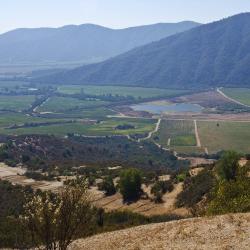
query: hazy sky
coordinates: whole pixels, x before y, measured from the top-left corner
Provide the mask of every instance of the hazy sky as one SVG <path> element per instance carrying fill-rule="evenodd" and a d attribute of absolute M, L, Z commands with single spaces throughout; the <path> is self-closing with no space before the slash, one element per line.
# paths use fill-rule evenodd
<path fill-rule="evenodd" d="M 199 22 L 205 23 L 242 12 L 250 12 L 250 0 L 0 0 L 0 33 L 19 27 L 56 27 L 71 24 L 94 23 L 109 27 L 118 28 L 162 22 L 175 22 L 185 20 L 193 20 Z"/>

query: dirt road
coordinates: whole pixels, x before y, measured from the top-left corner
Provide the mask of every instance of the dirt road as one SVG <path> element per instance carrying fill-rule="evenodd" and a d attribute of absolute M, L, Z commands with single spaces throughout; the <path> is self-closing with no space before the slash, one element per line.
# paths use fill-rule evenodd
<path fill-rule="evenodd" d="M 201 143 L 198 131 L 197 121 L 195 120 L 194 121 L 195 133 L 197 145 L 197 147 L 201 148 L 199 147 L 201 147 Z"/>
<path fill-rule="evenodd" d="M 222 95 L 222 96 L 228 100 L 240 105 L 245 107 L 250 108 L 250 106 L 242 103 L 226 95 L 222 90 L 224 88 L 217 88 L 217 92 Z"/>
<path fill-rule="evenodd" d="M 150 132 L 149 133 L 147 137 L 137 140 L 140 142 L 141 141 L 147 140 L 151 138 L 153 134 L 157 133 L 160 127 L 161 119 L 162 118 L 159 118 L 156 124 L 156 126 L 154 130 Z"/>

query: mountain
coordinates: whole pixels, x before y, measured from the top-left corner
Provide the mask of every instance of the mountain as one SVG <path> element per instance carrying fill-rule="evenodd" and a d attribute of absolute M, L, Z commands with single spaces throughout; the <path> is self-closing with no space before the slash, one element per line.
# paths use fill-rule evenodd
<path fill-rule="evenodd" d="M 45 81 L 56 83 L 93 84 L 110 85 L 114 84 L 121 85 L 128 85 L 152 87 L 173 88 L 209 88 L 217 86 L 246 86 L 250 87 L 250 13 L 244 13 L 216 22 L 200 26 L 190 30 L 135 49 L 101 63 L 85 66 L 48 77 Z"/>
<path fill-rule="evenodd" d="M 91 24 L 86 24 L 78 26 L 71 25 L 58 28 L 17 29 L 0 35 L 0 64 L 33 63 L 63 63 L 67 62 L 70 63 L 79 62 L 86 63 L 100 61 L 122 53 L 134 48 L 163 38 L 195 27 L 200 24 L 187 21 L 178 23 L 165 23 L 117 30 Z"/>

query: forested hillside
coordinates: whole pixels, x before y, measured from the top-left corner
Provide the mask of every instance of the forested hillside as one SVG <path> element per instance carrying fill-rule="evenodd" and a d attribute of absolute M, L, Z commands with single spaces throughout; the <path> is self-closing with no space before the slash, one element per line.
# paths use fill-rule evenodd
<path fill-rule="evenodd" d="M 38 79 L 42 82 L 59 83 L 90 84 L 109 85 L 113 84 L 124 85 L 169 88 L 209 88 L 219 86 L 250 86 L 250 13 L 241 14 L 216 22 L 201 26 L 185 32 L 175 35 L 154 43 L 138 48 L 114 58 L 101 63 L 86 66 L 62 73 L 56 74 L 46 78 Z"/>

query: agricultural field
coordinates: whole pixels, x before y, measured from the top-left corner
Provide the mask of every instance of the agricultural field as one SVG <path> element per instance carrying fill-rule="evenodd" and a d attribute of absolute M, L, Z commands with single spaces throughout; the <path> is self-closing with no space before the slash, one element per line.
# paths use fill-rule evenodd
<path fill-rule="evenodd" d="M 6 81 L 0 80 L 0 92 L 5 90 L 6 88 L 9 89 L 17 89 L 25 86 L 29 83 L 22 81 Z"/>
<path fill-rule="evenodd" d="M 50 113 L 42 114 L 39 116 L 50 118 L 54 118 L 59 119 L 63 118 L 68 119 L 86 119 L 101 120 L 106 119 L 107 116 L 110 116 L 118 114 L 114 111 L 105 107 L 97 107 L 95 108 L 87 109 L 71 110 L 65 111 L 62 113 Z"/>
<path fill-rule="evenodd" d="M 250 89 L 244 88 L 223 88 L 222 91 L 224 93 L 229 97 L 236 100 L 237 101 L 241 103 L 246 105 L 250 105 Z"/>
<path fill-rule="evenodd" d="M 35 96 L 31 95 L 30 96 L 24 95 L 17 96 L 1 95 L 0 98 L 0 110 L 6 110 L 17 111 L 21 111 L 25 109 L 28 109 L 35 100 Z"/>
<path fill-rule="evenodd" d="M 198 128 L 199 134 L 201 141 L 202 146 L 208 148 L 209 153 L 213 153 L 222 150 L 233 150 L 244 153 L 250 153 L 250 122 L 225 122 L 203 121 L 198 121 Z"/>
<path fill-rule="evenodd" d="M 62 86 L 58 87 L 58 91 L 59 93 L 68 94 L 78 94 L 83 93 L 93 95 L 113 95 L 128 96 L 132 96 L 135 98 L 144 98 L 165 97 L 171 97 L 189 93 L 190 91 L 183 90 L 163 89 L 152 88 L 132 87 L 110 86 L 92 86 L 86 85 L 82 86 L 76 85 L 70 85 L 68 86 Z"/>
<path fill-rule="evenodd" d="M 156 142 L 164 147 L 169 147 L 170 145 L 170 148 L 178 146 L 195 146 L 196 144 L 195 132 L 194 127 L 194 122 L 192 121 L 176 120 L 162 120 L 159 130 L 153 137 L 154 141 Z"/>
<path fill-rule="evenodd" d="M 14 124 L 21 124 L 31 122 L 39 122 L 44 119 L 41 119 L 37 117 L 33 117 L 20 113 L 14 113 L 4 112 L 0 112 L 0 126 L 1 128 L 8 127 Z"/>
<path fill-rule="evenodd" d="M 62 124 L 44 125 L 46 126 L 31 127 L 12 129 L 0 128 L 0 133 L 3 134 L 19 135 L 26 134 L 47 134 L 51 135 L 64 136 L 70 133 L 79 134 L 89 136 L 102 136 L 121 135 L 138 134 L 142 134 L 147 133 L 151 131 L 155 128 L 156 120 L 148 119 L 107 119 L 101 122 L 93 124 L 85 122 L 80 120 L 76 120 L 76 122 L 70 123 L 63 123 L 64 120 L 61 120 Z M 57 120 L 51 120 L 38 118 L 37 122 L 46 122 L 59 121 Z M 132 127 L 128 129 L 116 129 L 120 125 L 128 125 Z"/>
<path fill-rule="evenodd" d="M 75 98 L 59 97 L 51 97 L 42 105 L 36 110 L 39 112 L 53 112 L 51 113 L 58 112 L 63 112 L 76 109 L 85 109 L 103 106 L 107 104 L 108 104 L 108 102 L 97 100 L 80 100 Z"/>

